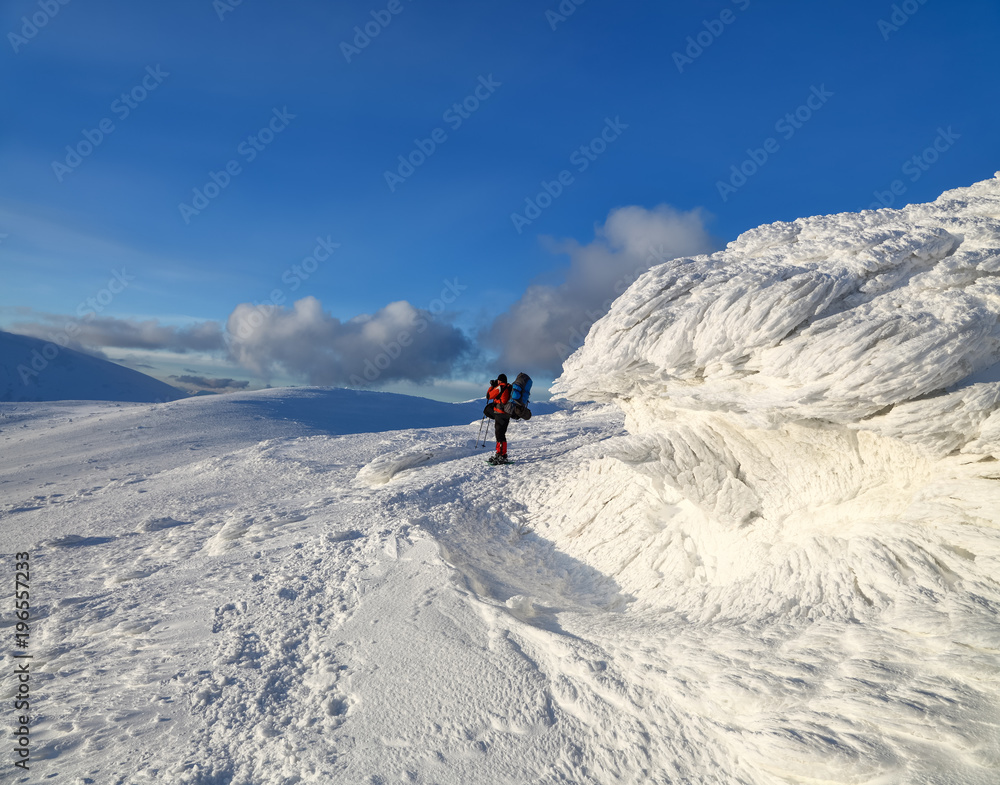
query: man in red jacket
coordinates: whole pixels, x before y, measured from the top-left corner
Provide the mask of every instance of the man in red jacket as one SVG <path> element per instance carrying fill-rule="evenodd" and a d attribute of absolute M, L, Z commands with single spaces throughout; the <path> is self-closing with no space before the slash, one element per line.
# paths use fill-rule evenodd
<path fill-rule="evenodd" d="M 496 453 L 487 461 L 494 465 L 508 463 L 506 433 L 511 416 L 504 412 L 503 407 L 510 399 L 511 387 L 507 382 L 507 375 L 500 373 L 496 379 L 491 381 L 487 396 L 489 402 L 494 403 L 492 412 L 494 421 L 496 444 Z"/>

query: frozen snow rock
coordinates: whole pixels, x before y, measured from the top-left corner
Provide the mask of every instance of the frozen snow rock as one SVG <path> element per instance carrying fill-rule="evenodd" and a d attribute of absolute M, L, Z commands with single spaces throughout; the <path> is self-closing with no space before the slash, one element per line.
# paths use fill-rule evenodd
<path fill-rule="evenodd" d="M 336 532 L 330 532 L 323 535 L 323 541 L 327 543 L 334 543 L 347 542 L 365 537 L 364 533 L 355 529 Z"/>
<path fill-rule="evenodd" d="M 653 268 L 633 284 L 592 329 L 584 345 L 567 362 L 552 391 L 575 400 L 664 400 L 677 409 L 723 411 L 739 416 L 748 425 L 771 428 L 786 422 L 814 419 L 877 431 L 946 452 L 977 437 L 976 429 L 998 405 L 994 395 L 984 391 L 955 404 L 946 390 L 1000 362 L 1000 182 L 997 178 L 943 194 L 937 201 L 890 210 L 813 217 L 758 227 L 715 254 L 674 260 Z M 925 435 L 907 426 L 908 417 L 882 418 L 892 407 L 931 397 L 935 402 L 920 408 L 920 415 L 962 409 L 962 415 L 951 418 L 949 435 Z"/>
<path fill-rule="evenodd" d="M 552 391 L 571 400 L 615 403 L 624 413 L 629 436 L 606 443 L 575 474 L 540 492 L 554 536 L 573 554 L 620 582 L 623 589 L 646 602 L 665 603 L 698 619 L 779 617 L 855 619 L 886 611 L 900 600 L 900 586 L 929 595 L 957 592 L 962 572 L 982 581 L 981 566 L 957 559 L 952 545 L 966 536 L 946 532 L 942 519 L 989 527 L 995 519 L 1000 489 L 986 467 L 972 480 L 963 467 L 1000 453 L 1000 182 L 999 177 L 946 193 L 934 202 L 890 210 L 812 217 L 757 227 L 714 254 L 668 261 L 642 275 L 592 328 L 583 346 L 568 359 Z"/>
<path fill-rule="evenodd" d="M 360 469 L 357 475 L 357 479 L 359 483 L 373 487 L 387 483 L 398 473 L 430 462 L 434 457 L 433 451 L 421 448 L 414 448 L 381 455 Z"/>
<path fill-rule="evenodd" d="M 356 482 L 362 486 L 377 487 L 386 484 L 400 473 L 423 466 L 440 463 L 444 461 L 467 456 L 469 451 L 465 446 L 427 446 L 417 445 L 381 454 L 358 471 Z"/>

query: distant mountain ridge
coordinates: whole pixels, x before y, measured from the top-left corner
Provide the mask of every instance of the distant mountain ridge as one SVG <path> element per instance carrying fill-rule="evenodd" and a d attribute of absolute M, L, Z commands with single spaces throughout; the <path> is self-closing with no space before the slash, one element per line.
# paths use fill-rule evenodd
<path fill-rule="evenodd" d="M 129 402 L 153 402 L 172 401 L 188 397 L 186 393 L 138 371 L 37 338 L 0 331 L 0 402 L 17 402 L 72 400 L 95 400 Z"/>

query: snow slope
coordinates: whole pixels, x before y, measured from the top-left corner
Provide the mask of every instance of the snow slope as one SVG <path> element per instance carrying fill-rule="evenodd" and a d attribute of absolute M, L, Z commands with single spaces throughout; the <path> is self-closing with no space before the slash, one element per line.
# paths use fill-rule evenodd
<path fill-rule="evenodd" d="M 186 397 L 186 393 L 139 372 L 41 339 L 0 331 L 0 401 L 102 400 L 148 402 L 171 401 Z"/>
<path fill-rule="evenodd" d="M 659 266 L 635 283 L 567 364 L 557 389 L 584 401 L 510 426 L 512 467 L 488 467 L 476 442 L 481 405 L 413 404 L 399 423 L 399 397 L 323 390 L 276 390 L 155 405 L 0 404 L 0 551 L 29 551 L 32 565 L 32 770 L 0 769 L 4 782 L 296 785 L 307 783 L 831 783 L 992 785 L 1000 779 L 1000 538 L 1000 469 L 996 430 L 996 304 L 989 261 L 1000 242 L 996 179 L 905 210 L 818 218 L 753 230 L 719 254 Z"/>

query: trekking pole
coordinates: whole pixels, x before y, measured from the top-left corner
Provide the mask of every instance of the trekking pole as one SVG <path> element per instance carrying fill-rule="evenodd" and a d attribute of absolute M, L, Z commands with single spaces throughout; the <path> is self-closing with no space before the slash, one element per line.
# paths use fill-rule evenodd
<path fill-rule="evenodd" d="M 486 442 L 489 436 L 490 429 L 490 425 L 488 423 L 486 426 L 485 433 L 483 437 L 483 443 L 481 446 L 485 448 L 486 446 Z M 494 426 L 494 433 L 495 431 L 495 421 L 490 420 Z"/>
<path fill-rule="evenodd" d="M 479 446 L 479 441 L 482 436 L 483 426 L 487 418 L 484 413 L 481 423 L 479 431 L 479 435 L 477 436 L 476 445 L 477 449 Z M 484 444 L 485 446 L 485 441 Z"/>

